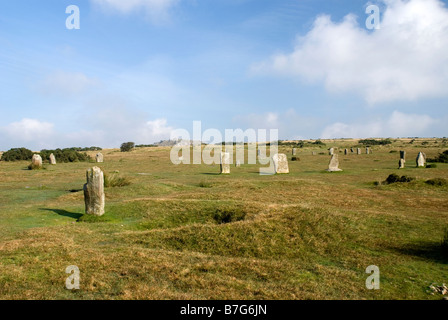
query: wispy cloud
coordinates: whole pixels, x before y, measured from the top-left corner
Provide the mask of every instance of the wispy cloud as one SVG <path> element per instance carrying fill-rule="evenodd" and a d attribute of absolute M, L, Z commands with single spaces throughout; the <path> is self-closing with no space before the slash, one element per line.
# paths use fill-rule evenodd
<path fill-rule="evenodd" d="M 448 95 L 448 36 L 448 10 L 441 0 L 384 0 L 386 7 L 382 18 L 381 29 L 371 32 L 365 29 L 364 16 L 360 25 L 356 17 L 350 14 L 339 23 L 333 22 L 330 16 L 324 15 L 317 18 L 312 29 L 305 36 L 298 38 L 294 51 L 288 54 L 276 54 L 268 61 L 254 65 L 251 72 L 257 73 L 274 74 L 299 78 L 307 82 L 324 84 L 329 92 L 356 92 L 362 95 L 368 103 L 373 104 L 397 100 L 412 101 L 422 98 Z"/>
<path fill-rule="evenodd" d="M 439 121 L 427 115 L 411 114 L 407 114 L 396 111 L 394 111 L 387 120 L 380 118 L 365 122 L 357 122 L 348 124 L 339 122 L 328 126 L 323 130 L 321 137 L 326 139 L 339 138 L 358 138 L 381 137 L 411 137 L 418 136 L 425 133 L 426 130 L 435 125 L 439 124 Z"/>

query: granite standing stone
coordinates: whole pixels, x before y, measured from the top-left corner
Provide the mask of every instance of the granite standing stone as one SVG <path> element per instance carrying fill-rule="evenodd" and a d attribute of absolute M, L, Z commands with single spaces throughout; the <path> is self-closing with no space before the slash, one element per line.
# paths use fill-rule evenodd
<path fill-rule="evenodd" d="M 370 148 L 368 147 L 366 147 L 366 154 L 370 154 Z"/>
<path fill-rule="evenodd" d="M 333 155 L 334 153 L 334 148 L 330 148 L 329 151 L 329 155 Z"/>
<path fill-rule="evenodd" d="M 399 169 L 404 169 L 405 167 L 405 160 L 404 159 L 400 159 L 399 162 Z"/>
<path fill-rule="evenodd" d="M 329 167 L 327 170 L 329 172 L 336 172 L 341 171 L 343 170 L 339 169 L 339 165 L 338 154 L 333 154 L 330 160 Z"/>
<path fill-rule="evenodd" d="M 49 158 L 50 164 L 52 165 L 56 165 L 56 159 L 53 153 L 52 153 Z"/>
<path fill-rule="evenodd" d="M 357 148 L 357 154 L 360 155 L 361 155 L 361 149 L 359 148 Z"/>
<path fill-rule="evenodd" d="M 292 150 L 292 155 L 295 156 L 297 155 L 297 150 L 298 149 L 294 148 Z"/>
<path fill-rule="evenodd" d="M 400 151 L 400 159 L 404 159 L 402 160 L 406 161 L 406 151 Z"/>
<path fill-rule="evenodd" d="M 220 164 L 220 168 L 221 174 L 230 174 L 230 154 L 226 152 L 222 153 L 220 158 L 221 160 Z"/>
<path fill-rule="evenodd" d="M 345 149 L 344 154 L 347 155 L 348 155 L 348 149 Z"/>
<path fill-rule="evenodd" d="M 96 157 L 96 162 L 98 163 L 102 163 L 104 162 L 104 158 L 102 153 L 101 152 L 97 154 Z"/>
<path fill-rule="evenodd" d="M 84 186 L 85 212 L 90 215 L 100 216 L 104 215 L 105 202 L 104 183 L 104 175 L 100 168 L 94 167 L 87 170 L 86 174 L 87 182 Z"/>
<path fill-rule="evenodd" d="M 241 167 L 241 163 L 240 160 L 237 160 L 235 166 L 237 167 Z"/>
<path fill-rule="evenodd" d="M 40 167 L 38 168 L 42 167 L 42 159 L 40 155 L 34 154 L 32 158 L 32 166 L 35 167 Z"/>
<path fill-rule="evenodd" d="M 425 167 L 426 161 L 424 154 L 421 152 L 420 151 L 416 159 L 417 168 L 418 167 Z"/>
<path fill-rule="evenodd" d="M 289 169 L 287 157 L 285 154 L 275 154 L 272 158 L 274 165 L 274 170 L 276 174 L 287 174 L 289 173 Z"/>

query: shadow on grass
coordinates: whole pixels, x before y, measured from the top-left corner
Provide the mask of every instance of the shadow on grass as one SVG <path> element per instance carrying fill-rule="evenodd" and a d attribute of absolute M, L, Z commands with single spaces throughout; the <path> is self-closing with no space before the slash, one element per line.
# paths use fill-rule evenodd
<path fill-rule="evenodd" d="M 72 218 L 78 220 L 84 214 L 69 212 L 65 210 L 57 209 L 41 208 L 40 210 L 50 211 L 55 213 L 61 216 Z"/>
<path fill-rule="evenodd" d="M 440 242 L 427 242 L 420 244 L 408 244 L 398 248 L 399 247 L 389 248 L 395 251 L 405 255 L 417 257 L 422 259 L 429 260 L 439 263 L 448 264 L 448 251 L 444 250 Z"/>
<path fill-rule="evenodd" d="M 221 175 L 221 173 L 200 173 L 203 175 Z"/>

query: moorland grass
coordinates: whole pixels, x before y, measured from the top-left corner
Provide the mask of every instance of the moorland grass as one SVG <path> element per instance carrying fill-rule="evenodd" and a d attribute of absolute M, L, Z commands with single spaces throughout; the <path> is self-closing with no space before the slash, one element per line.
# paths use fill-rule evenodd
<path fill-rule="evenodd" d="M 99 218 L 85 215 L 82 187 L 85 182 L 85 170 L 94 163 L 61 163 L 43 170 L 24 170 L 28 162 L 0 162 L 0 299 L 441 299 L 440 295 L 429 295 L 426 290 L 431 283 L 446 283 L 448 274 L 447 237 L 445 229 L 448 223 L 448 186 L 428 185 L 425 181 L 448 178 L 448 164 L 441 163 L 430 169 L 417 169 L 412 161 L 422 149 L 430 157 L 434 157 L 444 150 L 441 138 L 422 146 L 423 139 L 400 139 L 386 145 L 373 146 L 371 155 L 340 155 L 341 174 L 324 174 L 329 162 L 328 153 L 312 156 L 323 148 L 307 144 L 297 150 L 301 160 L 289 162 L 290 175 L 259 176 L 259 165 L 245 165 L 239 168 L 231 167 L 231 175 L 219 175 L 219 165 L 174 165 L 170 162 L 169 148 L 140 148 L 124 154 L 119 149 L 102 151 L 105 158 L 102 168 L 106 172 L 118 172 L 132 184 L 106 188 L 106 214 Z M 65 288 L 65 267 L 76 264 L 81 272 L 81 290 L 71 292 Z M 377 264 L 381 273 L 381 289 L 372 291 L 365 289 L 366 267 Z M 390 174 L 415 177 L 413 182 L 374 185 L 372 181 L 385 181 Z M 335 147 L 341 150 L 357 146 L 357 140 L 323 140 L 327 147 Z M 406 150 L 408 161 L 406 169 L 397 170 L 398 155 L 392 150 Z M 280 152 L 290 154 L 290 147 L 280 146 Z"/>

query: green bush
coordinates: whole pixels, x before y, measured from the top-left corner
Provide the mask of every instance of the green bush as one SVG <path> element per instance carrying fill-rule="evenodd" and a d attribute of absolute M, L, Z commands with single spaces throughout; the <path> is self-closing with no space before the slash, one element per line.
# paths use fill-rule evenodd
<path fill-rule="evenodd" d="M 214 220 L 219 224 L 224 224 L 239 221 L 241 221 L 245 219 L 246 213 L 244 210 L 238 207 L 229 207 L 227 208 L 218 208 L 215 212 L 213 216 Z"/>
<path fill-rule="evenodd" d="M 45 160 L 49 161 L 50 155 L 53 153 L 58 163 L 81 162 L 91 161 L 91 157 L 86 154 L 87 153 L 82 153 L 75 150 L 77 148 L 64 148 L 66 149 L 46 150 L 47 149 L 41 150 L 40 154 L 43 160 Z"/>
<path fill-rule="evenodd" d="M 30 150 L 25 148 L 14 148 L 2 154 L 1 161 L 30 161 L 32 158 L 34 153 Z"/>
<path fill-rule="evenodd" d="M 294 155 L 291 159 L 291 161 L 300 161 L 300 158 L 295 156 Z"/>
<path fill-rule="evenodd" d="M 122 143 L 122 144 L 120 148 L 121 152 L 128 152 L 134 149 L 135 145 L 135 143 L 133 142 L 125 142 L 127 143 Z"/>
<path fill-rule="evenodd" d="M 379 140 L 371 139 L 362 139 L 364 140 L 359 140 L 359 142 L 357 143 L 370 146 L 375 145 L 387 145 L 392 144 L 392 141 L 389 139 L 383 139 Z"/>
<path fill-rule="evenodd" d="M 121 177 L 118 173 L 111 173 L 113 174 L 104 173 L 104 185 L 106 188 L 115 187 L 122 187 L 130 185 L 131 183 L 130 179 L 125 177 Z"/>
<path fill-rule="evenodd" d="M 437 156 L 437 157 L 432 159 L 428 159 L 427 162 L 433 162 L 444 163 L 448 163 L 448 150 L 445 151 Z"/>
<path fill-rule="evenodd" d="M 448 181 L 446 179 L 440 178 L 435 178 L 433 179 L 428 180 L 424 183 L 434 186 L 444 186 L 448 185 Z"/>
<path fill-rule="evenodd" d="M 427 164 L 426 168 L 437 168 L 437 165 L 434 163 L 430 163 L 432 164 Z"/>
<path fill-rule="evenodd" d="M 390 175 L 389 175 L 385 182 L 386 184 L 401 183 L 406 183 L 411 182 L 415 180 L 415 178 L 405 176 L 401 176 L 401 177 L 396 174 L 392 174 Z"/>
<path fill-rule="evenodd" d="M 39 170 L 44 169 L 43 167 L 38 165 L 30 164 L 28 167 L 29 170 Z"/>
<path fill-rule="evenodd" d="M 212 186 L 212 184 L 208 182 L 204 182 L 202 180 L 199 184 L 199 187 L 204 188 L 211 188 Z"/>

